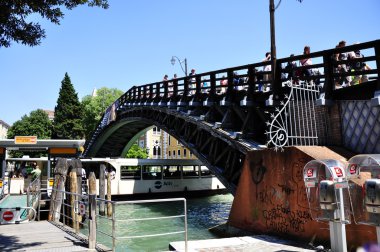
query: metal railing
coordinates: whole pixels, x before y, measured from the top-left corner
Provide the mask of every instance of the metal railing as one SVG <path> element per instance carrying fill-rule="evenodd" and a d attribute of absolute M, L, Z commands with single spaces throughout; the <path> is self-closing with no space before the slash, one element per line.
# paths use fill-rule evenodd
<path fill-rule="evenodd" d="M 111 233 L 107 233 L 100 230 L 96 230 L 100 233 L 112 239 L 112 248 L 114 252 L 116 248 L 116 241 L 140 238 L 156 237 L 167 236 L 177 234 L 184 234 L 185 247 L 185 251 L 187 251 L 188 245 L 187 220 L 187 203 L 185 198 L 158 199 L 152 200 L 146 200 L 124 201 L 110 201 L 97 198 L 96 200 L 98 206 L 102 203 L 107 204 L 111 204 L 112 213 L 111 217 L 104 216 L 100 214 L 96 214 L 97 218 L 101 218 L 112 222 L 112 229 Z M 155 217 L 138 218 L 120 219 L 116 219 L 116 206 L 136 204 L 164 203 L 162 202 L 183 202 L 183 214 Z M 184 219 L 184 229 L 176 231 L 161 233 L 147 234 L 131 236 L 117 236 L 116 228 L 119 223 L 129 223 L 135 221 L 144 221 L 165 220 L 169 219 Z"/>
<path fill-rule="evenodd" d="M 35 204 L 40 202 L 37 201 L 40 199 L 40 194 L 41 182 L 39 177 L 38 177 L 30 183 L 27 189 L 27 206 L 30 207 L 34 207 Z"/>
<path fill-rule="evenodd" d="M 8 182 L 4 180 L 2 181 L 2 185 L 0 193 L 0 200 L 2 200 L 4 198 L 5 194 L 5 190 L 7 190 L 9 192 Z"/>
<path fill-rule="evenodd" d="M 85 195 L 78 194 L 65 191 L 61 191 L 52 189 L 52 191 L 63 194 L 62 202 L 58 200 L 50 199 L 51 202 L 61 203 L 61 206 L 59 211 L 53 210 L 53 215 L 57 214 L 60 216 L 58 220 L 62 220 L 62 224 L 67 225 L 71 223 L 74 227 L 74 229 L 78 234 L 79 230 L 79 225 L 82 225 L 86 227 L 90 227 L 88 223 L 89 218 L 80 218 L 72 217 L 71 213 L 75 213 L 74 217 L 79 214 L 80 205 L 85 205 L 85 212 L 81 214 L 84 216 L 89 216 L 89 211 L 87 206 L 89 200 L 89 196 Z M 68 201 L 73 201 L 74 203 L 73 205 L 68 203 Z M 70 199 L 73 198 L 73 200 Z"/>
<path fill-rule="evenodd" d="M 118 240 L 122 240 L 139 238 L 164 236 L 176 234 L 184 234 L 185 246 L 185 251 L 187 251 L 187 210 L 186 199 L 181 198 L 149 200 L 129 201 L 110 201 L 99 198 L 96 198 L 96 195 L 84 195 L 52 189 L 52 190 L 62 194 L 61 201 L 52 199 L 51 201 L 62 204 L 58 211 L 53 209 L 53 213 L 49 213 L 55 216 L 52 221 L 64 226 L 72 226 L 76 234 L 81 233 L 87 236 L 87 238 L 89 249 L 94 249 L 98 246 L 97 237 L 97 232 L 112 239 L 112 251 L 115 251 L 117 246 L 116 243 Z M 179 202 L 183 202 L 183 214 L 168 216 L 152 217 L 133 219 L 117 219 L 116 214 L 116 206 L 124 205 L 137 204 L 159 203 L 166 202 Z M 149 234 L 136 236 L 118 236 L 116 228 L 119 222 L 120 223 L 135 221 L 146 221 L 172 219 L 176 218 L 184 218 L 184 230 L 162 233 Z M 111 231 L 107 232 L 100 230 L 97 226 L 97 219 L 103 219 L 111 222 Z M 99 207 L 102 203 L 111 205 L 112 212 L 112 216 L 108 217 L 99 213 Z M 83 217 L 78 218 L 78 214 Z M 89 231 L 86 235 L 84 231 Z M 73 204 L 67 202 L 75 202 Z M 72 213 L 75 213 L 73 218 Z"/>

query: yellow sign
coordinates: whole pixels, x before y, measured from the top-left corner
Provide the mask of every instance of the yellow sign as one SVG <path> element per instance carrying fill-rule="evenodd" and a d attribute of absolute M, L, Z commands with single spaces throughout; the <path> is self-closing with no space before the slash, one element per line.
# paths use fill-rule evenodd
<path fill-rule="evenodd" d="M 53 187 L 54 181 L 54 179 L 49 179 L 49 187 Z"/>
<path fill-rule="evenodd" d="M 3 185 L 3 182 L 4 181 L 0 180 L 0 189 Z"/>
<path fill-rule="evenodd" d="M 15 136 L 14 140 L 15 144 L 36 144 L 37 142 L 37 136 Z"/>

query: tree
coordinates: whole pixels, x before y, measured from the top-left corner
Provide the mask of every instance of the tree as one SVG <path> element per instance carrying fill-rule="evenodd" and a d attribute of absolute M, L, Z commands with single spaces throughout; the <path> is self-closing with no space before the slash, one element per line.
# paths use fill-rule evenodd
<path fill-rule="evenodd" d="M 71 82 L 69 75 L 66 73 L 62 83 L 57 102 L 57 106 L 55 108 L 55 116 L 53 126 L 52 138 L 57 139 L 82 139 L 84 136 L 84 131 L 82 125 L 82 111 L 78 96 Z"/>
<path fill-rule="evenodd" d="M 126 154 L 126 158 L 137 158 L 144 159 L 148 158 L 147 150 L 139 147 L 137 144 L 133 144 Z"/>
<path fill-rule="evenodd" d="M 90 139 L 91 136 L 103 114 L 108 107 L 118 98 L 123 94 L 123 91 L 114 88 L 110 89 L 110 88 L 103 87 L 96 91 L 96 94 L 84 96 L 82 100 L 83 117 L 83 121 L 82 121 L 86 139 Z"/>
<path fill-rule="evenodd" d="M 60 7 L 64 7 L 69 10 L 71 10 L 80 5 L 86 4 L 91 7 L 96 6 L 106 9 L 109 7 L 107 0 L 50 0 L 46 1 L 32 0 L 11 0 L 7 1 L 0 1 L 0 47 L 10 47 L 11 41 L 20 42 L 25 45 L 34 46 L 41 44 L 41 39 L 46 37 L 45 30 L 41 28 L 40 24 L 36 22 L 31 22 L 27 21 L 29 16 L 33 14 L 37 14 L 55 24 L 59 25 L 64 16 L 64 14 L 60 8 Z"/>
<path fill-rule="evenodd" d="M 30 112 L 29 116 L 25 115 L 19 120 L 14 123 L 8 130 L 7 136 L 9 140 L 17 136 L 37 136 L 38 139 L 49 139 L 51 135 L 52 129 L 52 124 L 48 117 L 48 115 L 44 110 L 39 109 L 34 111 Z M 11 152 L 11 156 L 20 157 L 24 155 L 24 152 Z M 30 155 L 38 157 L 42 154 L 40 152 L 36 153 L 36 152 Z"/>

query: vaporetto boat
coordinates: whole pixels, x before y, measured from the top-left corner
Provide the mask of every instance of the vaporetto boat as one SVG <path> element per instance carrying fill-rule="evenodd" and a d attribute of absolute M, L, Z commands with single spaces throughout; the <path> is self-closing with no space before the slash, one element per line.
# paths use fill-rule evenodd
<path fill-rule="evenodd" d="M 149 198 L 179 196 L 200 196 L 227 193 L 227 191 L 221 182 L 197 159 L 145 159 L 111 158 L 94 158 L 81 160 L 87 179 L 90 172 L 94 172 L 97 179 L 97 192 L 99 195 L 99 177 L 101 164 L 104 164 L 106 168 L 106 173 L 112 173 L 111 188 L 111 192 L 113 199 L 122 198 Z M 48 179 L 47 177 L 48 161 L 47 157 L 37 158 L 22 157 L 24 158 L 7 158 L 8 169 L 7 176 L 10 175 L 12 179 L 12 185 L 11 194 L 18 194 L 24 192 L 30 182 L 30 175 L 26 179 L 22 176 L 11 176 L 24 167 L 28 167 L 30 163 L 36 163 L 42 171 L 41 180 L 45 187 L 51 188 L 53 184 L 53 171 Z M 54 167 L 54 160 L 52 163 L 51 167 Z"/>
<path fill-rule="evenodd" d="M 226 193 L 227 191 L 223 185 L 199 160 L 193 159 L 133 159 L 119 158 L 115 159 L 107 158 L 94 158 L 92 159 L 83 159 L 81 160 L 86 172 L 95 171 L 97 179 L 97 188 L 99 188 L 99 178 L 100 164 L 106 164 L 106 173 L 112 173 L 111 188 L 112 198 L 147 198 L 185 195 L 186 196 L 199 196 Z"/>

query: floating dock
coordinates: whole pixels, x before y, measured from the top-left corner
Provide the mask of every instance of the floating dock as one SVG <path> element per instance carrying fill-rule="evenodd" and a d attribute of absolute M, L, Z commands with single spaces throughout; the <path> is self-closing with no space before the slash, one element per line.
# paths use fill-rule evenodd
<path fill-rule="evenodd" d="M 293 242 L 279 239 L 267 236 L 249 236 L 228 238 L 216 239 L 200 240 L 188 241 L 188 251 L 191 252 L 197 251 L 206 252 L 239 251 L 244 252 L 246 251 L 265 252 L 291 251 L 294 252 L 310 252 L 315 250 L 308 249 L 297 246 L 298 245 Z M 170 242 L 169 247 L 170 251 L 185 251 L 185 241 L 179 242 Z"/>
<path fill-rule="evenodd" d="M 58 252 L 89 251 L 87 240 L 79 235 L 76 234 L 67 227 L 61 228 L 56 224 L 45 221 L 40 221 L 38 222 L 32 222 L 24 224 L 14 225 L 16 224 L 4 225 L 0 225 L 0 251 L 23 251 L 54 252 Z M 113 250 L 103 247 L 99 251 L 111 251 Z"/>

